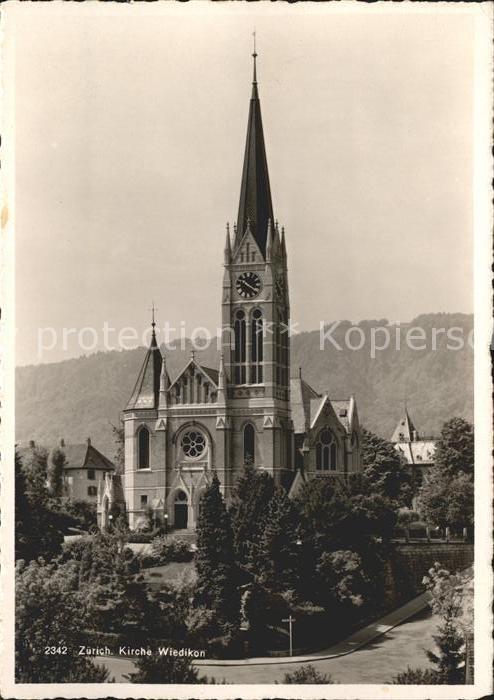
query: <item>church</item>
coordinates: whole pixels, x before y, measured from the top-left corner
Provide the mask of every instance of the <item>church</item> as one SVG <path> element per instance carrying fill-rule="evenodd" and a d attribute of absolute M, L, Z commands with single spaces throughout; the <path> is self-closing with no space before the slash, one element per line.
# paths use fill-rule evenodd
<path fill-rule="evenodd" d="M 361 471 L 359 422 L 355 399 L 335 400 L 307 385 L 299 369 L 292 377 L 290 363 L 290 312 L 286 237 L 274 216 L 264 139 L 254 51 L 253 77 L 237 221 L 232 230 L 227 226 L 223 256 L 223 276 L 221 292 L 222 335 L 219 368 L 201 365 L 194 353 L 177 376 L 171 377 L 156 338 L 154 318 L 151 341 L 131 396 L 124 410 L 125 466 L 122 495 L 130 528 L 140 528 L 150 511 L 172 529 L 193 530 L 197 523 L 201 495 L 216 472 L 227 504 L 237 478 L 246 463 L 271 473 L 276 483 L 293 495 L 305 480 L 323 475 L 346 479 L 350 474 Z M 108 475 L 100 493 L 100 524 L 105 525 L 111 505 L 118 497 L 113 475 Z"/>

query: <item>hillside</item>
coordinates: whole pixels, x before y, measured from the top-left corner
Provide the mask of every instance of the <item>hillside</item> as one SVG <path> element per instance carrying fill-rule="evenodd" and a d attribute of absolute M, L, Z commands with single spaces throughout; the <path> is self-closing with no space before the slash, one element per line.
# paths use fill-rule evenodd
<path fill-rule="evenodd" d="M 303 366 L 303 376 L 316 389 L 329 392 L 333 398 L 343 398 L 355 393 L 362 424 L 388 438 L 402 413 L 405 397 L 412 417 L 419 431 L 429 434 L 437 433 L 445 420 L 455 414 L 473 420 L 473 350 L 466 344 L 462 350 L 447 349 L 445 333 L 437 335 L 437 349 L 432 349 L 433 328 L 461 328 L 465 339 L 473 327 L 473 316 L 461 314 L 427 314 L 401 325 L 401 349 L 396 349 L 395 339 L 397 326 L 388 327 L 393 343 L 387 349 L 375 352 L 375 360 L 371 356 L 370 340 L 371 328 L 386 325 L 386 321 L 364 321 L 358 324 L 361 331 L 352 331 L 349 343 L 357 347 L 361 335 L 367 339 L 361 350 L 345 347 L 344 336 L 352 324 L 343 320 L 331 335 L 342 350 L 338 350 L 328 340 L 321 351 L 319 331 L 302 333 L 292 338 L 292 374 L 296 374 L 299 366 Z M 111 458 L 114 453 L 111 424 L 118 424 L 120 413 L 129 398 L 144 356 L 144 348 L 132 350 L 104 352 L 58 363 L 23 367 L 16 369 L 16 438 L 19 443 L 32 439 L 49 446 L 61 437 L 67 442 L 80 442 L 90 435 L 94 445 Z M 187 348 L 167 352 L 167 363 L 172 379 L 188 359 L 190 352 Z M 422 327 L 426 340 L 414 342 L 427 344 L 427 349 L 413 350 L 405 344 L 406 330 L 413 326 Z M 218 360 L 214 343 L 208 351 L 197 354 L 198 360 L 209 366 L 217 366 Z M 377 342 L 383 342 L 382 331 Z"/>

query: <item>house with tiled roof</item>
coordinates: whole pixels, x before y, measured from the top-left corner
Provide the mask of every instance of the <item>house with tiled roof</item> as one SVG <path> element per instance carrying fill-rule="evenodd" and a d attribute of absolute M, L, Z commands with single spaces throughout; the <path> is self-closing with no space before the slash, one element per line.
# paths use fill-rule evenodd
<path fill-rule="evenodd" d="M 395 445 L 395 449 L 402 454 L 411 470 L 416 486 L 421 484 L 425 476 L 435 464 L 435 454 L 437 438 L 420 435 L 409 415 L 407 410 L 405 409 L 404 415 L 399 421 L 391 437 L 391 442 Z"/>
<path fill-rule="evenodd" d="M 65 461 L 63 469 L 64 495 L 72 500 L 85 500 L 96 504 L 98 499 L 98 489 L 100 482 L 104 481 L 106 474 L 111 474 L 115 472 L 115 465 L 91 443 L 91 439 L 87 438 L 84 443 L 65 443 L 64 439 L 60 440 L 56 448 L 64 453 Z M 18 450 L 21 459 L 27 455 L 30 450 L 34 450 L 36 446 L 34 441 L 30 441 L 28 446 L 21 446 Z"/>

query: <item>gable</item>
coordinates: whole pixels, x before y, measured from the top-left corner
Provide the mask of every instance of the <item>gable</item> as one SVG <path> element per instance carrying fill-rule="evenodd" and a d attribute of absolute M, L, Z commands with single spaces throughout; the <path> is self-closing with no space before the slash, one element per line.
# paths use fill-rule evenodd
<path fill-rule="evenodd" d="M 263 263 L 264 259 L 258 244 L 249 228 L 248 227 L 240 243 L 236 249 L 233 258 L 233 262 L 238 264 L 257 263 Z"/>
<path fill-rule="evenodd" d="M 175 379 L 168 390 L 170 404 L 209 403 L 215 401 L 218 389 L 218 371 L 210 368 L 202 367 L 193 357 L 190 360 Z"/>
<path fill-rule="evenodd" d="M 334 434 L 344 438 L 346 432 L 344 427 L 336 414 L 332 404 L 327 395 L 326 395 L 319 399 L 311 399 L 311 424 L 310 429 L 313 434 L 317 433 L 322 427 L 327 426 L 335 433 Z"/>

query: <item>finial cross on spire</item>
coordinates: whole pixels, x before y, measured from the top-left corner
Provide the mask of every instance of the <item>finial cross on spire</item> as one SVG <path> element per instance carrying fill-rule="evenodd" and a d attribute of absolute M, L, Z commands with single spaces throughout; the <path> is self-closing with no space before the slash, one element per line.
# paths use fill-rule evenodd
<path fill-rule="evenodd" d="M 155 318 L 155 311 L 159 310 L 157 308 L 156 306 L 155 308 L 154 301 L 152 301 L 152 306 L 150 310 L 152 315 L 152 320 L 151 325 L 154 331 L 155 325 L 156 327 Z"/>
<path fill-rule="evenodd" d="M 254 50 L 252 56 L 254 60 L 253 69 L 253 83 L 257 85 L 256 66 L 256 59 L 258 55 L 256 51 L 256 31 L 255 28 L 252 34 L 253 36 L 253 46 Z"/>

